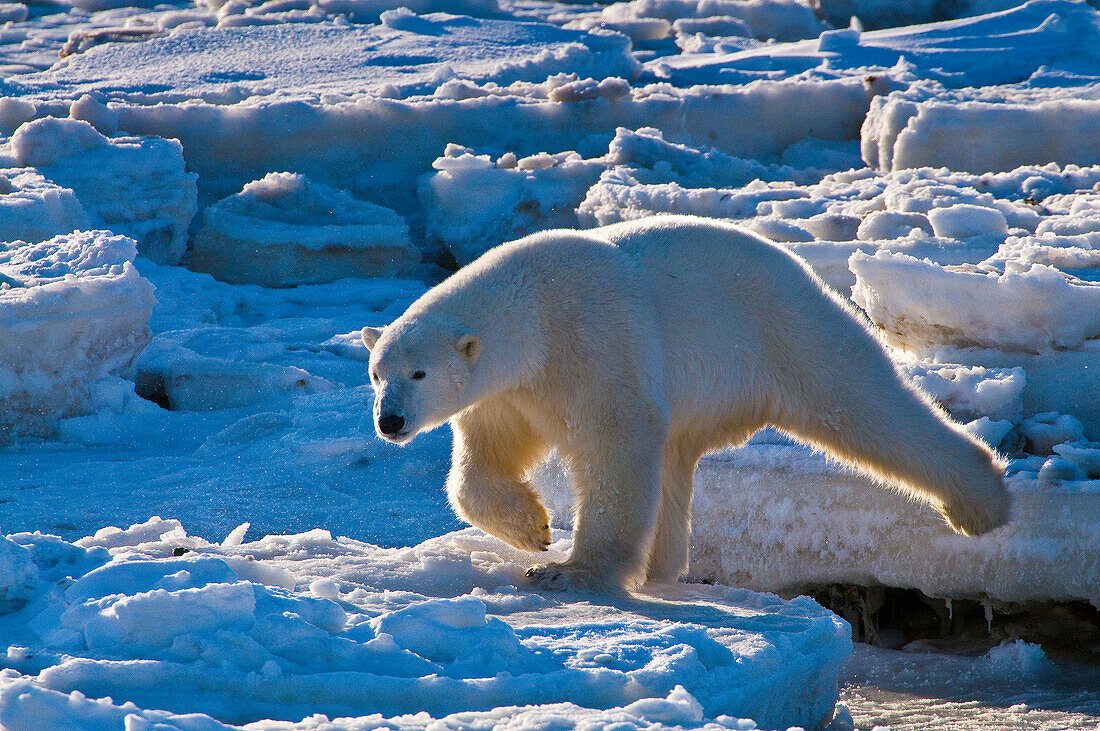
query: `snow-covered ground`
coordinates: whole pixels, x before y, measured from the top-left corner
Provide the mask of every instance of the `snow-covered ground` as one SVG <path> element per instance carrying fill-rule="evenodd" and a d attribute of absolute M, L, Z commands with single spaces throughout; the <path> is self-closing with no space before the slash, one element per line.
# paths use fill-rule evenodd
<path fill-rule="evenodd" d="M 807 598 L 778 599 L 831 586 L 893 587 L 956 602 L 979 601 L 999 616 L 1065 601 L 1095 631 L 1100 579 L 1100 12 L 1087 3 L 1062 0 L 885 3 L 880 0 L 634 0 L 603 5 L 521 0 L 295 0 L 56 0 L 0 3 L 0 521 L 0 709 L 0 728 L 489 728 L 787 728 L 1081 728 L 1100 725 L 1097 672 L 1008 635 L 999 647 L 905 645 L 905 652 L 858 646 L 851 661 L 848 624 Z M 977 540 L 950 535 L 938 519 L 772 433 L 704 461 L 697 477 L 691 578 L 720 584 L 657 588 L 628 600 L 532 593 L 521 576 L 529 557 L 458 523 L 442 494 L 451 440 L 445 428 L 398 450 L 374 438 L 360 327 L 387 324 L 428 287 L 495 244 L 550 226 L 585 227 L 660 213 L 690 213 L 735 221 L 792 249 L 879 326 L 900 367 L 962 422 L 1011 457 L 1014 523 Z M 555 552 L 569 548 L 567 492 L 550 464 L 540 478 L 556 517 Z M 1096 657 L 1095 637 L 1082 632 L 1078 650 Z"/>

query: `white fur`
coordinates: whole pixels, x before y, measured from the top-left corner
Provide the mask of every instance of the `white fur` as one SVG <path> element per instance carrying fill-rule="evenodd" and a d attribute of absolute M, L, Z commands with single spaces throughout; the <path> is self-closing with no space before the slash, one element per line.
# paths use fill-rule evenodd
<path fill-rule="evenodd" d="M 956 531 L 981 534 L 1005 521 L 1009 506 L 1000 459 L 904 381 L 865 322 L 800 260 L 765 239 L 731 225 L 689 217 L 659 217 L 584 231 L 548 231 L 496 248 L 427 293 L 385 331 L 364 329 L 372 373 L 378 377 L 375 418 L 397 413 L 405 419 L 407 433 L 385 437 L 399 443 L 451 419 L 455 444 L 447 494 L 459 516 L 523 550 L 543 550 L 550 540 L 547 514 L 525 475 L 554 446 L 565 458 L 575 490 L 576 510 L 573 553 L 565 563 L 533 568 L 534 581 L 549 587 L 616 588 L 642 581 L 674 581 L 687 569 L 693 474 L 699 457 L 709 450 L 741 442 L 768 423 L 937 507 Z"/>

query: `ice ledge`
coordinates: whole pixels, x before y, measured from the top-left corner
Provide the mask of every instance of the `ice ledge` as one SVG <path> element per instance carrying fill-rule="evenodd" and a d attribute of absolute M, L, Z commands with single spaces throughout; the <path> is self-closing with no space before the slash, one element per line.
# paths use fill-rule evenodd
<path fill-rule="evenodd" d="M 704 457 L 696 474 L 691 574 L 736 586 L 788 595 L 827 584 L 840 583 L 915 588 L 930 596 L 1012 602 L 1085 600 L 1100 608 L 1100 493 L 1039 488 L 1032 474 L 1021 473 L 1010 480 L 1015 502 L 1012 522 L 981 537 L 954 535 L 932 509 L 916 504 L 799 446 L 752 445 Z"/>

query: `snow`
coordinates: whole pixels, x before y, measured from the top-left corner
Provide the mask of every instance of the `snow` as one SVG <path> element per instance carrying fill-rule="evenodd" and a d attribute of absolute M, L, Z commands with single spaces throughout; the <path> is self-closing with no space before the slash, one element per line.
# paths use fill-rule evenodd
<path fill-rule="evenodd" d="M 603 5 L 517 0 L 417 0 L 404 9 L 371 0 L 68 1 L 0 5 L 0 484 L 0 678 L 0 724 L 7 728 L 218 728 L 250 721 L 253 729 L 476 727 L 647 728 L 819 727 L 833 718 L 838 676 L 844 683 L 832 728 L 1094 728 L 1100 719 L 1093 675 L 1068 669 L 1052 651 L 1015 639 L 971 657 L 859 649 L 845 671 L 846 627 L 838 618 L 795 594 L 835 583 L 898 587 L 998 608 L 1056 601 L 1100 603 L 1100 345 L 1096 288 L 1100 282 L 1100 14 L 1089 4 L 1060 0 L 885 3 L 880 0 L 634 0 Z M 970 430 L 1009 456 L 1015 521 L 983 538 L 952 536 L 938 518 L 770 431 L 702 462 L 697 479 L 691 578 L 707 581 L 618 599 L 531 593 L 521 577 L 531 558 L 458 523 L 445 501 L 450 434 L 443 428 L 398 451 L 374 438 L 360 327 L 386 325 L 429 286 L 498 243 L 549 227 L 586 227 L 668 212 L 729 219 L 782 243 L 868 314 L 902 371 Z M 567 551 L 571 499 L 553 463 L 537 477 L 556 520 L 554 556 Z"/>
<path fill-rule="evenodd" d="M 990 86 L 1021 82 L 1042 68 L 1046 74 L 1065 69 L 1096 71 L 1100 56 L 1096 43 L 1100 33 L 1093 10 L 1085 4 L 1058 0 L 1033 0 L 1027 3 L 972 18 L 867 32 L 855 30 L 822 30 L 823 35 L 779 46 L 764 46 L 732 53 L 688 54 L 677 57 L 656 59 L 647 63 L 648 72 L 679 85 L 793 76 L 809 72 L 817 74 L 865 74 L 869 72 L 884 72 L 911 80 L 915 74 L 951 87 Z"/>
<path fill-rule="evenodd" d="M 42 716 L 117 722 L 129 714 L 146 715 L 173 728 L 216 727 L 265 719 L 306 720 L 262 727 L 315 728 L 326 715 L 346 727 L 372 727 L 384 723 L 422 727 L 430 718 L 462 713 L 463 723 L 508 721 L 518 726 L 561 715 L 587 722 L 702 728 L 707 717 L 752 718 L 770 728 L 817 727 L 832 718 L 837 672 L 851 650 L 848 625 L 808 599 L 792 601 L 723 587 L 670 587 L 619 601 L 593 596 L 548 595 L 521 589 L 527 556 L 471 528 L 407 548 L 385 549 L 318 531 L 218 546 L 187 535 L 180 522 L 154 519 L 127 529 L 106 529 L 72 543 L 35 533 L 14 534 L 0 541 L 4 572 L 14 577 L 5 599 L 16 607 L 0 620 L 10 647 L 0 684 L 0 720 L 8 729 L 29 728 Z M 568 534 L 559 533 L 552 555 L 568 551 Z M 90 701 L 109 687 L 112 701 Z"/>

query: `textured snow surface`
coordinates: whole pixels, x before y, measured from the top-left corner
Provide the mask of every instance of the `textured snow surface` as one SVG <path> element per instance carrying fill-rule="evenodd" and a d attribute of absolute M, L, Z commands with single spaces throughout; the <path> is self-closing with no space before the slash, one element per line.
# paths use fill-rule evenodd
<path fill-rule="evenodd" d="M 421 17 L 406 9 L 384 12 L 381 25 L 351 25 L 346 22 L 292 23 L 239 27 L 186 29 L 141 43 L 100 45 L 40 74 L 28 74 L 9 81 L 8 94 L 49 94 L 72 97 L 91 92 L 105 93 L 112 99 L 150 102 L 201 99 L 217 103 L 233 103 L 255 95 L 317 100 L 323 94 L 400 96 L 430 93 L 455 76 L 477 82 L 541 81 L 555 72 L 632 77 L 638 72 L 625 38 L 615 35 L 595 35 L 561 29 L 551 25 L 434 14 Z"/>
<path fill-rule="evenodd" d="M 549 722 L 703 727 L 704 718 L 752 718 L 765 728 L 816 727 L 832 719 L 839 670 L 851 651 L 848 625 L 807 598 L 786 602 L 774 596 L 714 586 L 673 586 L 625 600 L 520 591 L 529 557 L 471 528 L 408 548 L 384 549 L 317 531 L 242 543 L 246 524 L 218 545 L 188 536 L 179 522 L 153 519 L 126 529 L 105 528 L 72 544 L 44 534 L 14 534 L 0 541 L 0 575 L 6 576 L 0 625 L 8 646 L 0 683 L 0 724 L 9 729 L 31 729 L 45 716 L 85 723 L 120 723 L 129 713 L 176 728 L 219 727 L 212 719 L 173 715 L 201 713 L 230 724 L 266 719 L 306 720 L 278 728 L 316 728 L 328 717 L 349 718 L 338 725 L 368 728 L 391 722 L 400 727 L 422 727 L 434 718 L 463 711 L 466 724 L 508 721 L 518 726 Z M 561 558 L 570 543 L 561 533 L 549 555 Z M 109 690 L 112 700 L 89 701 Z"/>

